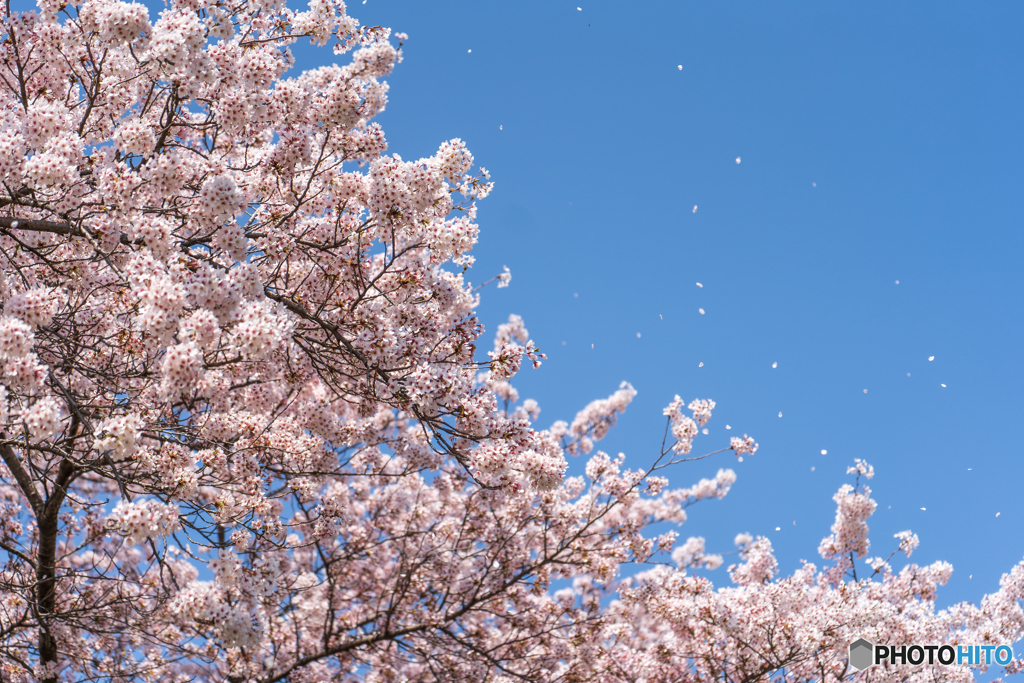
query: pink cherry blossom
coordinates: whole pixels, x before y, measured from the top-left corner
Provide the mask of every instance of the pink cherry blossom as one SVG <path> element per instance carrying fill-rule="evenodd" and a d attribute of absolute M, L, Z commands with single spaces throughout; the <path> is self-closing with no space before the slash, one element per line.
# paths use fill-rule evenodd
<path fill-rule="evenodd" d="M 1024 563 L 1010 569 L 997 591 L 972 604 L 935 610 L 935 595 L 952 574 L 948 563 L 894 565 L 920 545 L 910 530 L 882 543 L 881 557 L 854 564 L 869 552 L 872 467 L 858 460 L 836 495 L 835 523 L 819 550 L 824 562 L 783 575 L 768 537 L 740 533 L 727 551 L 696 535 L 677 542 L 690 507 L 726 497 L 739 477 L 731 468 L 682 487 L 687 462 L 722 454 L 754 455 L 759 445 L 747 435 L 695 451 L 716 406 L 709 398 L 669 403 L 660 452 L 595 452 L 638 393 L 628 381 L 567 419 L 540 424 L 541 405 L 512 386 L 525 362 L 537 368 L 545 358 L 517 314 L 498 326 L 490 342 L 477 315 L 484 282 L 508 287 L 511 273 L 474 275 L 477 206 L 495 187 L 461 139 L 439 140 L 434 154 L 411 161 L 394 152 L 375 117 L 388 105 L 387 75 L 402 62 L 406 35 L 358 24 L 340 0 L 316 0 L 290 9 L 283 0 L 171 0 L 153 18 L 145 5 L 118 0 L 40 1 L 33 12 L 4 12 L 0 57 L 0 558 L 0 680 L 18 683 L 94 681 L 296 682 L 473 681 L 809 681 L 844 679 L 848 641 L 1013 643 L 1024 633 Z M 969 668 L 878 671 L 871 681 L 972 680 Z M 296 73 L 290 47 L 301 39 L 343 63 Z M 567 476 L 567 455 L 589 457 L 579 476 Z"/>

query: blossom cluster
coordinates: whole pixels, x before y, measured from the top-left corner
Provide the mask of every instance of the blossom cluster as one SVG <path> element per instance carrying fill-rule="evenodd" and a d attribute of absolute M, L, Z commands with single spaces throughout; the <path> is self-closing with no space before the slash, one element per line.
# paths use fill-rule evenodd
<path fill-rule="evenodd" d="M 691 453 L 693 439 L 697 436 L 699 429 L 709 421 L 715 405 L 715 401 L 695 399 L 686 408 L 692 412 L 692 417 L 683 414 L 684 401 L 677 395 L 671 403 L 663 410 L 663 414 L 669 417 L 671 428 L 671 432 L 675 440 L 673 447 L 674 453 L 687 454 Z"/>
<path fill-rule="evenodd" d="M 99 453 L 109 454 L 110 458 L 115 462 L 123 460 L 135 454 L 139 447 L 139 440 L 144 423 L 141 417 L 135 413 L 111 418 L 97 426 L 97 433 L 94 446 Z"/>
<path fill-rule="evenodd" d="M 168 536 L 179 528 L 179 508 L 175 505 L 167 504 L 151 499 L 129 502 L 121 501 L 106 519 L 106 527 L 129 539 L 133 544 L 140 544 L 150 539 Z"/>
<path fill-rule="evenodd" d="M 0 318 L 0 359 L 3 369 L 2 383 L 10 388 L 21 391 L 28 395 L 32 395 L 41 387 L 47 372 L 47 367 L 41 363 L 37 354 L 32 350 L 35 343 L 35 333 L 32 325 L 20 317 L 6 315 Z"/>
<path fill-rule="evenodd" d="M 180 618 L 212 624 L 221 642 L 228 648 L 258 646 L 263 636 L 258 619 L 242 605 L 231 603 L 223 599 L 222 594 L 211 583 L 195 581 L 191 584 L 176 597 L 171 607 L 171 612 Z"/>
<path fill-rule="evenodd" d="M 618 390 L 607 398 L 593 401 L 578 413 L 570 425 L 556 423 L 551 432 L 559 436 L 567 434 L 573 438 L 567 449 L 573 455 L 592 452 L 594 442 L 604 438 L 617 421 L 617 416 L 625 411 L 626 407 L 631 403 L 637 392 L 628 382 L 623 381 Z"/>

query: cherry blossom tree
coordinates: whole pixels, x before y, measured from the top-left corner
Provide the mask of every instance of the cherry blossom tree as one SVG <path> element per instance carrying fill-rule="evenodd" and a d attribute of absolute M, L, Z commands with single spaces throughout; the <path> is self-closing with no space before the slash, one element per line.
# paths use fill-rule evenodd
<path fill-rule="evenodd" d="M 538 427 L 539 406 L 509 384 L 523 364 L 544 359 L 517 315 L 498 327 L 492 351 L 478 349 L 483 329 L 475 314 L 480 293 L 467 279 L 477 235 L 475 202 L 491 192 L 488 176 L 459 139 L 443 142 L 433 156 L 409 162 L 391 153 L 374 117 L 388 102 L 384 78 L 401 59 L 402 34 L 357 24 L 340 0 L 315 0 L 298 12 L 275 0 L 173 0 L 155 20 L 144 5 L 116 0 L 40 1 L 35 12 L 4 11 L 0 59 L 0 364 L 0 680 L 5 681 L 668 681 L 843 680 L 848 640 L 1004 643 L 1021 638 L 1024 565 L 1016 566 L 981 604 L 935 610 L 935 589 L 949 578 L 950 565 L 892 567 L 891 558 L 871 560 L 872 576 L 856 575 L 854 560 L 867 556 L 871 466 L 856 463 L 857 484 L 839 489 L 833 533 L 819 549 L 826 563 L 780 577 L 769 540 L 740 534 L 729 587 L 716 590 L 705 576 L 725 562 L 697 537 L 675 542 L 689 505 L 726 495 L 736 476 L 729 468 L 688 488 L 669 488 L 668 469 L 725 451 L 749 457 L 758 445 L 745 435 L 704 456 L 690 453 L 715 403 L 677 399 L 668 406 L 661 454 L 634 467 L 595 448 L 636 394 L 628 383 L 568 421 Z M 297 39 L 329 47 L 347 62 L 290 76 Z M 971 680 L 969 668 L 872 672 L 871 681 Z M 583 476 L 566 477 L 566 455 L 589 457 Z M 909 531 L 891 545 L 910 556 L 918 541 Z"/>

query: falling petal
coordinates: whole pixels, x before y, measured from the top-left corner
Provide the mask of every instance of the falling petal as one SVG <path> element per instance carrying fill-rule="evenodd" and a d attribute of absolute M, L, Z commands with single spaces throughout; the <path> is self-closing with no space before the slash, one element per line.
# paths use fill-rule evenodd
<path fill-rule="evenodd" d="M 735 161 L 736 164 L 740 164 L 741 162 L 741 158 L 739 157 L 737 157 Z"/>
<path fill-rule="evenodd" d="M 774 369 L 776 369 L 778 365 L 778 363 L 777 362 L 773 362 L 772 367 Z"/>
<path fill-rule="evenodd" d="M 936 356 L 930 356 L 928 359 L 928 361 L 933 361 L 935 357 Z"/>
<path fill-rule="evenodd" d="M 699 282 L 697 282 L 696 285 L 699 288 L 703 288 L 703 284 Z"/>
<path fill-rule="evenodd" d="M 700 314 L 703 315 L 705 314 L 705 312 L 703 308 L 700 308 L 698 309 Z"/>
<path fill-rule="evenodd" d="M 827 449 L 822 449 L 821 451 L 821 455 L 827 455 Z"/>

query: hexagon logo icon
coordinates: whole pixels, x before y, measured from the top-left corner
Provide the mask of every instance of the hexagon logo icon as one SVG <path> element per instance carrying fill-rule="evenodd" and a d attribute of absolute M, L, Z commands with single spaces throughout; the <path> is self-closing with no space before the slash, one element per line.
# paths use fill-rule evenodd
<path fill-rule="evenodd" d="M 849 663 L 852 668 L 858 671 L 862 671 L 873 665 L 873 653 L 874 645 L 865 639 L 861 638 L 849 644 Z"/>

